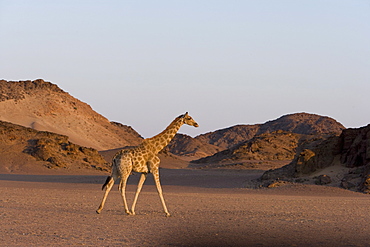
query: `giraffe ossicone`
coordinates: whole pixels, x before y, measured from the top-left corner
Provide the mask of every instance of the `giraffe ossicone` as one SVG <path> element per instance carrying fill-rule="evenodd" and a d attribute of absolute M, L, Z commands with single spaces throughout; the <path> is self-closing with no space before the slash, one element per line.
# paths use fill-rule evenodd
<path fill-rule="evenodd" d="M 174 119 L 168 127 L 159 134 L 153 137 L 145 139 L 143 141 L 140 145 L 121 150 L 115 154 L 112 160 L 112 172 L 102 187 L 103 190 L 106 189 L 101 203 L 96 212 L 100 214 L 105 204 L 108 195 L 114 184 L 115 180 L 120 179 L 119 188 L 123 201 L 125 212 L 130 215 L 135 215 L 135 208 L 137 200 L 148 173 L 152 173 L 154 178 L 157 190 L 166 216 L 170 216 L 165 203 L 159 177 L 159 169 L 160 159 L 158 158 L 158 154 L 162 149 L 168 145 L 183 124 L 186 124 L 191 126 L 198 127 L 198 125 L 187 112 Z M 140 179 L 131 209 L 130 211 L 127 204 L 125 191 L 128 177 L 133 172 L 141 173 Z"/>

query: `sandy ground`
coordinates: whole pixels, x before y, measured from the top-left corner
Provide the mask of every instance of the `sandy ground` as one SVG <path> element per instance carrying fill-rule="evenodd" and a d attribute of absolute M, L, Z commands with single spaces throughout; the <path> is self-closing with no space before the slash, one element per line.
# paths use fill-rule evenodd
<path fill-rule="evenodd" d="M 165 217 L 151 175 L 147 180 L 140 195 L 135 216 L 129 216 L 124 213 L 122 201 L 116 186 L 109 195 L 106 206 L 100 215 L 95 213 L 103 194 L 100 187 L 105 180 L 105 175 L 28 175 L 0 174 L 0 246 L 191 246 L 370 246 L 370 216 L 369 212 L 370 196 L 331 187 L 308 185 L 290 185 L 269 189 L 245 189 L 250 180 L 259 176 L 261 172 L 230 170 L 161 169 L 161 176 L 164 194 L 171 217 Z M 139 175 L 130 176 L 127 192 L 129 204 L 131 204 Z"/>

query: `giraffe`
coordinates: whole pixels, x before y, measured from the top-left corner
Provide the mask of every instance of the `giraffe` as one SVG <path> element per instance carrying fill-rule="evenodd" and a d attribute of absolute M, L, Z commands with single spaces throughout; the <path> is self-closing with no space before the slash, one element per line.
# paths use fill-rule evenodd
<path fill-rule="evenodd" d="M 160 161 L 158 154 L 162 149 L 168 145 L 182 125 L 185 124 L 196 127 L 199 126 L 187 112 L 174 119 L 168 127 L 159 134 L 153 137 L 145 139 L 143 141 L 140 145 L 121 150 L 115 154 L 112 160 L 112 172 L 102 187 L 102 189 L 106 188 L 102 201 L 99 207 L 96 211 L 96 213 L 100 214 L 103 208 L 108 195 L 114 184 L 115 180 L 120 179 L 119 188 L 123 201 L 125 212 L 129 215 L 135 215 L 135 208 L 137 201 L 139 195 L 148 173 L 152 173 L 154 178 L 157 190 L 166 216 L 171 216 L 167 209 L 163 195 L 159 177 L 159 167 Z M 141 174 L 134 200 L 130 211 L 127 204 L 125 192 L 127 180 L 129 176 L 133 172 L 137 172 Z"/>

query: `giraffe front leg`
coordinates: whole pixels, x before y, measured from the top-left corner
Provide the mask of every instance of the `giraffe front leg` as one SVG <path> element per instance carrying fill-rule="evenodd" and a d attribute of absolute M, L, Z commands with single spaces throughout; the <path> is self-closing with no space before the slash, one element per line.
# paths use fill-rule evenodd
<path fill-rule="evenodd" d="M 163 195 L 163 194 L 160 182 L 159 176 L 159 172 L 158 168 L 152 171 L 156 185 L 157 190 L 162 203 L 163 208 L 167 218 L 168 217 L 170 216 L 170 214 L 167 209 Z"/>

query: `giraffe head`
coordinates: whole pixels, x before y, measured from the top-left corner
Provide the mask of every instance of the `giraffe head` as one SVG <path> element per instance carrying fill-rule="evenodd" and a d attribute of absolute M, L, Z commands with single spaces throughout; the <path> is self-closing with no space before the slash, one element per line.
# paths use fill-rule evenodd
<path fill-rule="evenodd" d="M 190 115 L 189 116 L 187 111 L 185 114 L 180 116 L 183 120 L 183 123 L 188 125 L 191 126 L 197 127 L 199 126 Z"/>

